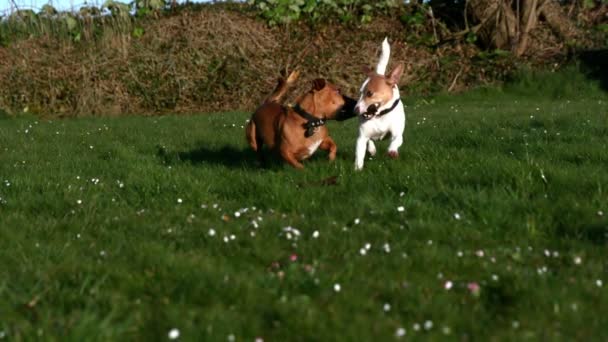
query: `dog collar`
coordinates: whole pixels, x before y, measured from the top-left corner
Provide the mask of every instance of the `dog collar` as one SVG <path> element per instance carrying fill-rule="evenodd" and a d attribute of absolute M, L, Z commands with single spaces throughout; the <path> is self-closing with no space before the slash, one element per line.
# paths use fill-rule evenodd
<path fill-rule="evenodd" d="M 302 117 L 308 121 L 303 125 L 306 130 L 305 137 L 309 137 L 313 135 L 318 127 L 325 125 L 325 119 L 320 119 L 307 112 L 301 108 L 297 103 L 296 105 L 291 108 Z"/>
<path fill-rule="evenodd" d="M 391 107 L 385 109 L 375 114 L 371 114 L 371 116 L 382 116 L 394 110 L 399 103 L 400 102 L 400 98 L 396 99 L 398 100 L 395 100 Z M 369 113 L 364 113 L 367 115 L 369 115 Z"/>

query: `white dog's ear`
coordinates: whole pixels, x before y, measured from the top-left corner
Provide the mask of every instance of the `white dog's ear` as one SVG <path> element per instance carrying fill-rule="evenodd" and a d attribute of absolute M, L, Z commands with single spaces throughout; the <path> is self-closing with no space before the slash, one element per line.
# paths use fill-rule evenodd
<path fill-rule="evenodd" d="M 369 66 L 365 65 L 366 66 L 363 66 L 361 70 L 365 74 L 369 77 L 372 77 L 375 73 Z"/>
<path fill-rule="evenodd" d="M 387 83 L 391 86 L 392 86 L 396 85 L 399 81 L 399 80 L 402 75 L 404 68 L 403 64 L 399 64 L 398 66 L 393 69 L 387 78 Z"/>

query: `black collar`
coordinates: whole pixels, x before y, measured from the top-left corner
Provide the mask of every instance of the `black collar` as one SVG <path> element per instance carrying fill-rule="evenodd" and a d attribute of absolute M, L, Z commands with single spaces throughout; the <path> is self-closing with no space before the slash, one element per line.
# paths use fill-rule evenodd
<path fill-rule="evenodd" d="M 313 135 L 318 127 L 325 125 L 325 119 L 321 119 L 316 117 L 302 109 L 297 103 L 296 105 L 291 108 L 302 117 L 308 121 L 304 125 L 305 130 L 306 128 L 305 137 L 309 137 Z"/>
<path fill-rule="evenodd" d="M 368 108 L 368 111 L 362 115 L 367 119 L 370 119 L 377 116 L 382 116 L 390 112 L 396 108 L 400 101 L 400 97 L 399 99 L 395 100 L 391 107 L 385 109 L 377 113 L 376 112 L 375 108 L 371 113 L 369 110 L 371 106 L 372 108 L 371 104 Z"/>

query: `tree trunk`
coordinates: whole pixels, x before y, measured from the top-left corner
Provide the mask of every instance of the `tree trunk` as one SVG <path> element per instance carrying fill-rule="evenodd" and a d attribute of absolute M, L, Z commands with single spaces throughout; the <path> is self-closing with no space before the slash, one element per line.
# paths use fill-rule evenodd
<path fill-rule="evenodd" d="M 529 34 L 532 29 L 536 26 L 538 17 L 537 10 L 539 4 L 539 0 L 525 0 L 523 3 L 523 11 L 521 15 L 520 22 L 517 39 L 512 50 L 516 56 L 521 56 L 527 50 L 529 39 Z M 544 0 L 540 0 L 541 3 Z"/>
<path fill-rule="evenodd" d="M 573 23 L 561 10 L 559 3 L 555 0 L 469 0 L 467 4 L 467 12 L 479 24 L 475 31 L 481 44 L 487 48 L 512 51 L 517 57 L 526 53 L 529 49 L 530 32 L 537 28 L 539 16 L 544 17 L 551 28 L 561 39 L 571 39 L 575 36 L 576 30 Z"/>
<path fill-rule="evenodd" d="M 567 40 L 574 38 L 577 34 L 577 30 L 573 22 L 565 15 L 557 1 L 548 0 L 544 2 L 539 11 L 542 16 L 546 20 L 547 24 L 551 27 L 552 31 L 557 34 L 561 38 Z"/>

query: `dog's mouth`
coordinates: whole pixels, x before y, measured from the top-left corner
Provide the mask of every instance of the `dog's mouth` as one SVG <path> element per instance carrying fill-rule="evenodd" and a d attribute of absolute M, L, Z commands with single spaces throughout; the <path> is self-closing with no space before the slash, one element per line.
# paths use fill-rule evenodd
<path fill-rule="evenodd" d="M 367 107 L 366 111 L 360 114 L 363 118 L 368 119 L 368 120 L 374 117 L 378 113 L 378 109 L 380 106 L 380 104 L 372 104 Z"/>
<path fill-rule="evenodd" d="M 355 108 L 356 108 L 357 100 L 354 99 L 347 96 L 342 95 L 344 101 L 344 105 L 339 109 L 335 116 L 335 120 L 339 121 L 343 121 L 351 118 L 356 116 L 357 114 Z"/>

